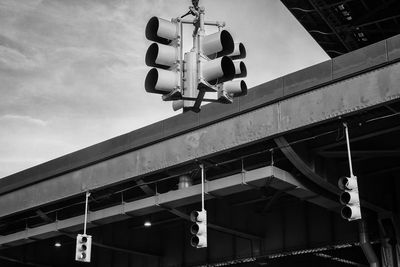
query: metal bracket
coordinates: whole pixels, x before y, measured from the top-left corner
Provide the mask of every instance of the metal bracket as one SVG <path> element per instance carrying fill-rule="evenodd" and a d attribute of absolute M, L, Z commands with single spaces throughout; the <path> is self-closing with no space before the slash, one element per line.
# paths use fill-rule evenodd
<path fill-rule="evenodd" d="M 182 99 L 182 95 L 181 90 L 180 88 L 176 88 L 169 93 L 170 94 L 162 95 L 162 100 L 165 101 L 179 100 Z"/>

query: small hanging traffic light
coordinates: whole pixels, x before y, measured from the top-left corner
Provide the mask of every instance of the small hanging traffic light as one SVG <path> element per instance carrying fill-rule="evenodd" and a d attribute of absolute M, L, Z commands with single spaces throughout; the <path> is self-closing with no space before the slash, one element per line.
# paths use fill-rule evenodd
<path fill-rule="evenodd" d="M 76 243 L 76 247 L 75 260 L 77 261 L 84 262 L 88 262 L 89 264 L 91 257 L 91 250 L 92 240 L 92 236 L 84 234 L 78 234 L 77 237 Z"/>
<path fill-rule="evenodd" d="M 207 247 L 207 214 L 206 210 L 201 210 L 203 211 L 193 211 L 190 216 L 192 222 L 195 222 L 193 223 L 190 229 L 191 234 L 193 235 L 191 239 L 191 245 L 194 247 L 199 248 L 203 248 Z"/>
<path fill-rule="evenodd" d="M 361 219 L 361 213 L 359 195 L 358 191 L 357 176 L 351 177 L 341 177 L 338 182 L 338 186 L 343 191 L 340 195 L 340 201 L 344 206 L 341 210 L 341 214 L 343 218 L 349 220 L 349 221 Z"/>

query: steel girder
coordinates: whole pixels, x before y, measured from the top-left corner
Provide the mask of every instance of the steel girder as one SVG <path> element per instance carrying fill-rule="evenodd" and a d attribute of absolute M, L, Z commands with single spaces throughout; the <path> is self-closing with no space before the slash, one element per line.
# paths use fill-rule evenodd
<path fill-rule="evenodd" d="M 269 186 L 273 188 L 287 193 L 298 198 L 305 200 L 330 210 L 337 211 L 339 207 L 338 203 L 317 194 L 311 191 L 306 187 L 300 183 L 289 173 L 276 167 L 269 166 L 237 174 L 207 182 L 206 186 L 207 198 L 212 198 L 212 196 L 222 197 L 243 191 L 264 186 L 267 181 L 266 178 L 269 178 Z M 166 209 L 173 209 L 200 201 L 201 185 L 199 184 L 190 187 L 171 191 L 131 202 L 125 202 L 118 205 L 89 213 L 88 218 L 89 223 L 88 228 L 119 221 L 135 216 L 145 215 Z M 84 216 L 82 215 L 58 221 L 34 228 L 28 228 L 24 231 L 15 233 L 5 236 L 0 236 L 0 246 L 4 245 L 13 246 L 53 237 L 66 233 L 70 233 L 80 230 L 83 226 Z M 244 233 L 230 229 L 226 229 L 211 222 L 207 226 L 219 231 L 252 239 L 260 239 L 260 237 L 250 234 Z M 150 256 L 155 256 L 141 253 L 141 255 Z"/>
<path fill-rule="evenodd" d="M 340 81 L 319 88 L 228 119 L 210 125 L 121 155 L 29 186 L 14 191 L 0 196 L 0 217 L 22 211 L 81 194 L 86 191 L 102 188 L 121 182 L 192 161 L 258 141 L 278 136 L 287 132 L 330 120 L 342 116 L 347 115 L 398 99 L 400 95 L 400 62 L 392 64 Z"/>

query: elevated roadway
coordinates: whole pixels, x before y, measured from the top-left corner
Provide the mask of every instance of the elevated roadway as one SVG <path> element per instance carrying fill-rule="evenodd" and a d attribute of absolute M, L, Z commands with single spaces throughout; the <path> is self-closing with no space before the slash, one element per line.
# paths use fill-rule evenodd
<path fill-rule="evenodd" d="M 230 252 L 220 250 L 219 256 L 210 254 L 184 259 L 186 265 L 218 261 L 222 255 L 229 259 L 238 259 L 245 255 L 257 260 L 266 256 L 298 249 L 319 248 L 324 250 L 342 245 L 352 249 L 358 241 L 357 225 L 339 222 L 336 182 L 340 175 L 345 174 L 347 166 L 343 161 L 343 142 L 340 138 L 340 126 L 343 121 L 348 122 L 358 141 L 354 149 L 362 152 L 356 153 L 355 168 L 366 177 L 394 176 L 398 168 L 396 160 L 399 143 L 395 137 L 399 132 L 398 114 L 400 110 L 400 35 L 388 39 L 252 88 L 247 95 L 231 105 L 212 104 L 204 106 L 200 113 L 184 113 L 4 178 L 0 180 L 0 246 L 12 254 L 13 247 L 28 243 L 40 243 L 58 236 L 74 234 L 82 228 L 82 199 L 86 191 L 92 191 L 90 220 L 93 231 L 107 240 L 100 229 L 105 229 L 116 223 L 122 223 L 125 230 L 130 228 L 123 222 L 151 216 L 162 219 L 164 211 L 186 221 L 188 209 L 193 208 L 199 200 L 198 175 L 197 169 L 200 162 L 206 164 L 210 208 L 216 214 L 211 216 L 215 231 L 231 236 L 238 242 Z M 376 193 L 386 191 L 385 185 L 390 184 L 392 197 L 398 192 L 400 184 L 393 179 L 383 183 L 373 179 L 364 179 L 361 183 L 363 205 L 369 218 L 394 219 L 390 214 L 398 211 L 398 201 L 382 200 Z M 149 257 L 165 266 L 179 264 L 176 259 L 178 252 L 165 244 L 149 245 L 151 251 L 144 252 L 145 247 L 135 242 L 130 251 L 139 257 Z M 251 211 L 258 221 L 250 232 L 233 214 L 243 216 Z M 176 190 L 179 177 L 189 174 L 195 185 Z M 313 229 L 306 226 L 319 220 L 331 228 L 328 235 L 324 234 L 325 228 Z M 296 238 L 296 225 L 288 219 L 297 217 L 302 223 L 302 238 Z M 368 142 L 377 138 L 385 146 L 381 149 L 376 145 L 369 147 Z M 251 240 L 251 250 L 236 238 Z M 227 237 L 215 237 L 216 244 L 222 244 Z M 193 256 L 194 252 L 182 245 L 187 254 Z M 229 211 L 219 211 L 218 206 L 227 207 L 227 202 Z M 152 233 L 152 240 L 159 243 L 156 233 Z M 280 235 L 267 229 L 280 229 Z M 374 225 L 377 240 L 379 225 Z M 367 163 L 374 159 L 378 167 Z M 280 223 L 287 225 L 285 229 L 278 228 Z M 242 210 L 247 204 L 252 209 Z M 107 246 L 118 251 L 118 246 Z M 219 216 L 232 216 L 228 220 Z M 268 224 L 263 216 L 271 219 Z M 181 236 L 181 230 L 173 230 Z"/>

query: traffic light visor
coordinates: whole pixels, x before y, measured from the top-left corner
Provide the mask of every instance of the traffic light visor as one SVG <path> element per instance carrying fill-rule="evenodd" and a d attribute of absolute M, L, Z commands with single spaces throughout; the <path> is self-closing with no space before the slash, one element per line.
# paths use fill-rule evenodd
<path fill-rule="evenodd" d="M 192 211 L 190 215 L 190 218 L 192 222 L 202 222 L 206 220 L 206 213 L 202 211 Z"/>
<path fill-rule="evenodd" d="M 228 31 L 224 30 L 211 34 L 203 37 L 201 48 L 204 55 L 205 55 L 211 59 L 231 54 L 234 50 L 234 43 L 233 39 L 231 35 Z"/>
<path fill-rule="evenodd" d="M 246 52 L 245 45 L 244 47 L 243 43 L 235 43 L 234 46 L 234 51 L 228 56 L 233 60 L 245 58 L 247 53 Z"/>
<path fill-rule="evenodd" d="M 234 79 L 235 73 L 235 67 L 233 62 L 229 57 L 225 56 L 214 60 L 204 62 L 202 66 L 202 76 L 205 80 L 211 84 L 216 84 L 230 80 Z"/>
<path fill-rule="evenodd" d="M 190 229 L 190 232 L 195 235 L 201 235 L 205 233 L 206 231 L 206 226 L 205 224 L 197 223 L 195 224 L 193 224 Z"/>
<path fill-rule="evenodd" d="M 347 192 L 343 192 L 340 196 L 340 201 L 343 205 L 354 204 L 359 202 L 359 199 L 358 192 L 351 192 L 345 191 Z"/>
<path fill-rule="evenodd" d="M 152 68 L 148 73 L 145 80 L 145 90 L 149 93 L 167 94 L 168 93 L 175 89 L 178 83 L 177 84 L 178 74 L 175 72 L 154 68 Z"/>
<path fill-rule="evenodd" d="M 361 217 L 361 211 L 359 206 L 344 206 L 341 211 L 341 215 L 344 219 L 351 220 L 360 219 Z"/>
<path fill-rule="evenodd" d="M 239 81 L 231 81 L 224 84 L 223 87 L 229 95 L 230 94 L 234 96 L 232 97 L 237 97 L 246 95 L 248 90 L 245 81 L 241 80 L 237 80 Z"/>
<path fill-rule="evenodd" d="M 207 241 L 206 237 L 202 236 L 193 236 L 191 239 L 191 245 L 194 247 L 201 248 L 206 246 L 207 245 Z"/>
<path fill-rule="evenodd" d="M 235 74 L 234 78 L 242 78 L 247 76 L 247 69 L 245 63 L 242 61 L 236 61 L 238 62 L 234 62 L 235 70 Z"/>
<path fill-rule="evenodd" d="M 176 24 L 164 19 L 156 17 L 152 17 L 148 22 L 146 26 L 145 34 L 147 39 L 156 42 L 163 44 L 167 44 L 172 43 L 170 42 L 178 37 L 178 33 Z"/>
<path fill-rule="evenodd" d="M 173 64 L 177 62 L 177 50 L 175 47 L 154 43 L 152 44 L 151 44 L 146 53 L 145 60 L 146 65 L 159 68 L 166 69 L 170 68 Z"/>

